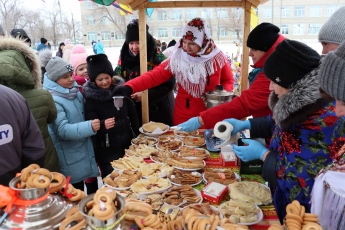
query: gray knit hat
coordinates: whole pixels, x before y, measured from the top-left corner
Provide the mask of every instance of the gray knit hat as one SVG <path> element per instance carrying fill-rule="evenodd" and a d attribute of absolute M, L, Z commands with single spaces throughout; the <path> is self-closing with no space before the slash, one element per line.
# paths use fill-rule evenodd
<path fill-rule="evenodd" d="M 319 73 L 320 81 L 320 87 L 329 95 L 337 100 L 341 101 L 345 103 L 345 45 L 345 40 L 337 49 L 336 51 L 331 51 L 323 58 Z"/>
<path fill-rule="evenodd" d="M 324 42 L 338 44 L 342 43 L 345 39 L 345 6 L 344 6 L 340 8 L 335 12 L 333 14 L 322 27 L 319 32 L 318 36 L 319 42 Z"/>
<path fill-rule="evenodd" d="M 48 78 L 53 81 L 56 81 L 66 74 L 69 73 L 73 73 L 73 69 L 72 65 L 65 60 L 59 57 L 52 57 L 49 61 L 45 68 L 46 68 Z"/>

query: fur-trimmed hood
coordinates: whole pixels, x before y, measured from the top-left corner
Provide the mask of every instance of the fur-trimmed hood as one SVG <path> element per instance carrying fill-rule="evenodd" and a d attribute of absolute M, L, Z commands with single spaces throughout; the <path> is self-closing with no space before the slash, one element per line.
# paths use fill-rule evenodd
<path fill-rule="evenodd" d="M 67 45 L 63 48 L 63 52 L 66 52 L 64 51 L 68 49 L 72 50 L 74 46 L 73 44 L 69 44 Z"/>
<path fill-rule="evenodd" d="M 94 82 L 88 81 L 84 84 L 83 89 L 83 94 L 86 99 L 90 99 L 98 101 L 102 101 L 113 100 L 112 97 L 112 91 L 118 88 L 123 86 L 124 82 L 125 83 L 123 79 L 117 76 L 114 76 L 112 79 L 113 84 L 115 84 L 111 90 L 107 89 L 103 89 L 97 86 Z"/>
<path fill-rule="evenodd" d="M 0 39 L 0 65 L 3 64 L 5 65 L 1 67 L 3 73 L 0 76 L 1 79 L 3 77 L 8 79 L 12 77 L 12 82 L 8 84 L 24 85 L 27 88 L 41 89 L 42 87 L 41 79 L 42 79 L 39 59 L 33 49 L 32 49 L 26 44 L 22 41 L 16 38 L 8 37 L 4 37 L 6 38 Z M 1 52 L 5 50 L 11 50 L 16 51 L 23 55 L 25 59 L 25 63 L 19 63 L 22 65 L 27 65 L 30 71 L 29 75 L 31 75 L 33 82 L 27 82 L 29 81 L 21 78 L 25 74 L 22 74 L 20 69 L 21 67 L 16 65 L 17 63 L 13 62 L 11 66 L 6 65 L 6 60 L 1 61 L 2 57 L 1 56 Z M 11 57 L 15 59 L 15 54 L 12 54 Z M 8 76 L 9 73 L 13 76 Z M 10 54 L 6 54 L 7 57 Z"/>
<path fill-rule="evenodd" d="M 279 99 L 273 90 L 269 97 L 269 106 L 273 113 L 273 117 L 276 123 L 283 129 L 287 129 L 292 126 L 296 124 L 300 123 L 307 119 L 311 114 L 319 110 L 328 100 L 322 98 L 319 91 L 319 78 L 318 76 L 319 72 L 320 66 L 313 70 L 300 80 L 284 95 Z"/>

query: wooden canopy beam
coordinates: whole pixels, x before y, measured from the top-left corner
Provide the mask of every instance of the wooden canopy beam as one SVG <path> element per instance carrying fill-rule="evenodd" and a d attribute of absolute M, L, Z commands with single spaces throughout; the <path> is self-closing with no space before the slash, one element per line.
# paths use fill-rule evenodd
<path fill-rule="evenodd" d="M 144 7 L 147 8 L 195 8 L 210 7 L 208 8 L 227 7 L 239 7 L 244 8 L 245 6 L 245 2 L 243 1 L 168 1 L 164 2 L 147 2 L 143 3 Z"/>
<path fill-rule="evenodd" d="M 140 53 L 139 51 L 140 59 L 140 74 L 143 74 L 147 72 L 147 44 L 146 23 L 146 11 L 143 4 L 139 5 L 139 11 L 138 15 L 139 19 L 139 39 Z M 148 90 L 146 90 L 142 92 L 142 123 L 144 124 L 149 122 L 148 98 Z"/>
<path fill-rule="evenodd" d="M 246 0 L 251 3 L 254 8 L 256 8 L 260 5 L 260 1 L 258 0 Z"/>
<path fill-rule="evenodd" d="M 241 92 L 248 89 L 248 79 L 249 61 L 249 49 L 246 44 L 247 44 L 247 41 L 250 31 L 251 11 L 250 13 L 251 5 L 252 4 L 248 1 L 247 0 L 245 4 L 244 15 L 244 26 L 243 43 L 242 62 L 241 81 Z"/>

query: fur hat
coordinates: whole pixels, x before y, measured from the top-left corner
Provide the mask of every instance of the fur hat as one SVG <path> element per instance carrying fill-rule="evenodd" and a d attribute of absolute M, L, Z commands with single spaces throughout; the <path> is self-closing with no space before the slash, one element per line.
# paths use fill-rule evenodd
<path fill-rule="evenodd" d="M 71 63 L 74 69 L 74 75 L 77 76 L 77 69 L 80 65 L 85 64 L 87 64 L 86 58 L 88 57 L 87 52 L 85 46 L 78 44 L 73 47 L 71 57 Z"/>
<path fill-rule="evenodd" d="M 71 40 L 69 39 L 65 39 L 65 42 L 64 42 L 66 46 L 69 44 L 71 44 Z"/>
<path fill-rule="evenodd" d="M 40 39 L 40 40 L 42 44 L 43 44 L 47 43 L 47 39 L 43 38 Z"/>
<path fill-rule="evenodd" d="M 139 20 L 137 19 L 132 19 L 127 26 L 126 36 L 126 40 L 125 40 L 128 45 L 129 43 L 130 42 L 135 41 L 139 41 Z M 147 24 L 146 27 L 147 36 L 149 35 L 148 31 L 149 27 Z"/>
<path fill-rule="evenodd" d="M 284 88 L 289 89 L 299 80 L 301 79 L 308 73 L 319 66 L 319 63 L 321 58 L 319 54 L 314 50 L 308 46 L 300 42 L 292 40 L 286 39 L 279 43 L 274 52 L 268 56 L 265 62 L 263 71 L 267 78 Z"/>
<path fill-rule="evenodd" d="M 342 43 L 345 39 L 345 22 L 344 24 L 345 18 L 345 6 L 343 6 L 340 8 L 335 12 L 333 14 L 326 22 L 321 28 L 318 35 L 319 42 L 324 42 L 338 44 Z"/>
<path fill-rule="evenodd" d="M 270 50 L 270 49 L 274 44 L 278 38 L 280 29 L 276 26 L 270 23 L 261 23 L 252 30 L 249 35 L 247 41 L 247 47 L 266 52 Z"/>
<path fill-rule="evenodd" d="M 88 75 L 91 82 L 95 82 L 96 79 L 99 74 L 103 73 L 108 74 L 111 78 L 113 75 L 113 69 L 112 65 L 105 54 L 100 54 L 96 55 L 92 55 L 87 57 L 87 61 L 88 67 L 87 65 Z"/>
<path fill-rule="evenodd" d="M 59 57 L 52 57 L 49 61 L 45 68 L 46 68 L 48 78 L 53 81 L 56 81 L 66 74 L 71 73 L 73 73 L 73 67 L 65 60 Z"/>
<path fill-rule="evenodd" d="M 344 91 L 345 85 L 345 41 L 340 44 L 340 45 L 336 50 L 328 53 L 324 58 L 322 62 L 319 77 L 320 75 L 320 87 L 329 95 L 337 100 L 341 101 L 345 103 L 345 89 Z"/>
<path fill-rule="evenodd" d="M 43 68 L 45 68 L 48 63 L 52 57 L 52 51 L 49 49 L 44 49 L 38 52 L 38 56 L 40 61 L 40 66 Z"/>
<path fill-rule="evenodd" d="M 168 43 L 167 49 L 168 48 L 172 46 L 175 46 L 176 42 L 174 39 L 172 40 Z"/>

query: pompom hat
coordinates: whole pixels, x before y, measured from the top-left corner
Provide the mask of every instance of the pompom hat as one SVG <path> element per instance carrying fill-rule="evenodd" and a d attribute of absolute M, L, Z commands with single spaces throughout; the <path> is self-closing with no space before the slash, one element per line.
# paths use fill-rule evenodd
<path fill-rule="evenodd" d="M 73 66 L 74 70 L 74 75 L 77 76 L 77 70 L 79 66 L 83 64 L 87 64 L 87 62 L 86 60 L 88 56 L 87 53 L 85 46 L 78 44 L 73 47 L 71 57 L 71 65 Z"/>

